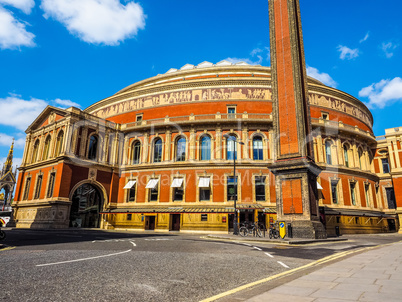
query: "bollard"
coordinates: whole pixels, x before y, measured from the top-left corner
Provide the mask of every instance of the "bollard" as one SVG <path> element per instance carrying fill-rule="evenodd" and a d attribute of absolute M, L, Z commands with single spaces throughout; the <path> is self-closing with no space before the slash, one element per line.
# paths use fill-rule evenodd
<path fill-rule="evenodd" d="M 292 229 L 292 227 L 291 223 L 288 223 L 287 226 L 287 234 L 288 238 L 293 238 Z"/>

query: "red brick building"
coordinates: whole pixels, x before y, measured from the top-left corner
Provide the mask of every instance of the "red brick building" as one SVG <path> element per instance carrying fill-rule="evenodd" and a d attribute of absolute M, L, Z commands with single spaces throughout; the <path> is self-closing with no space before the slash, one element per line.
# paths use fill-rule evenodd
<path fill-rule="evenodd" d="M 166 73 L 135 83 L 81 111 L 77 108 L 61 109 L 48 106 L 27 130 L 26 146 L 18 179 L 13 208 L 17 227 L 59 228 L 71 226 L 119 229 L 141 229 L 227 232 L 233 225 L 235 183 L 232 158 L 236 157 L 237 204 L 240 220 L 253 220 L 265 223 L 276 215 L 275 177 L 270 171 L 278 138 L 273 133 L 271 75 L 270 68 L 243 63 L 233 64 L 223 61 L 216 64 L 204 62 L 196 66 L 187 64 L 179 70 L 171 69 Z M 345 92 L 326 86 L 312 78 L 308 79 L 308 95 L 312 128 L 312 139 L 316 164 L 323 169 L 317 180 L 320 189 L 318 194 L 321 216 L 329 234 L 334 234 L 337 226 L 341 233 L 360 233 L 393 231 L 399 229 L 398 210 L 402 208 L 402 184 L 398 185 L 402 159 L 401 137 L 396 129 L 387 130 L 385 138 L 377 140 L 372 131 L 373 116 L 363 103 Z M 236 145 L 228 136 L 245 144 Z"/>

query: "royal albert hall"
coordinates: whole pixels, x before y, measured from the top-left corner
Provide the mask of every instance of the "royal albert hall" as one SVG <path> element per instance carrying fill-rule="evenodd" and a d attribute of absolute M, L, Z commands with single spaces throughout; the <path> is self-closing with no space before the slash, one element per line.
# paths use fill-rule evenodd
<path fill-rule="evenodd" d="M 239 221 L 252 221 L 267 225 L 276 218 L 275 176 L 270 172 L 277 140 L 273 133 L 271 75 L 270 67 L 222 61 L 216 64 L 205 62 L 195 66 L 189 64 L 131 85 L 83 110 L 74 107 L 63 109 L 48 106 L 27 129 L 26 144 L 13 204 L 14 220 L 17 227 L 30 228 L 62 228 L 71 227 L 140 230 L 229 232 L 233 227 L 235 203 Z M 383 138 L 376 138 L 372 132 L 373 116 L 361 101 L 342 91 L 329 87 L 310 77 L 307 81 L 315 161 L 322 170 L 317 180 L 320 216 L 328 234 L 390 232 L 399 230 L 398 207 L 399 202 L 396 182 L 402 159 L 401 136 L 398 128 L 389 130 Z"/>

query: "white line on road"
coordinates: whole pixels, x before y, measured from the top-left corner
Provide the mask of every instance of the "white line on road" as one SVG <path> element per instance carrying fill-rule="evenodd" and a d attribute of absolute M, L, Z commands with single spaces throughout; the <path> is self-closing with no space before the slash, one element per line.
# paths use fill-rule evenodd
<path fill-rule="evenodd" d="M 130 249 L 125 251 L 111 254 L 98 256 L 86 258 L 72 260 L 59 262 L 53 263 L 42 264 L 36 265 L 37 267 L 55 265 L 67 263 L 83 261 L 95 259 L 100 258 L 113 256 L 125 253 L 132 251 L 132 249 Z"/>
<path fill-rule="evenodd" d="M 272 255 L 266 252 L 265 253 L 266 255 L 272 258 L 274 258 Z"/>
<path fill-rule="evenodd" d="M 281 261 L 277 261 L 279 264 L 286 268 L 289 268 L 289 266 L 288 266 L 282 262 Z"/>
<path fill-rule="evenodd" d="M 137 246 L 136 245 L 134 242 L 130 241 L 130 242 L 133 246 Z"/>
<path fill-rule="evenodd" d="M 258 250 L 261 251 L 262 251 L 262 249 L 257 247 L 253 246 L 253 248 Z"/>
<path fill-rule="evenodd" d="M 247 246 L 251 246 L 251 245 L 246 243 L 242 243 L 242 244 Z"/>

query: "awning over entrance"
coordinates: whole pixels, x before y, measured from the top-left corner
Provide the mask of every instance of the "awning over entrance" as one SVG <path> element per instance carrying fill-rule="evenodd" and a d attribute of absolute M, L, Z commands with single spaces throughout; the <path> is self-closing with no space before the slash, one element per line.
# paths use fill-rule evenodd
<path fill-rule="evenodd" d="M 135 180 L 132 180 L 128 182 L 127 183 L 124 187 L 123 189 L 130 189 L 134 186 L 136 182 Z"/>
<path fill-rule="evenodd" d="M 186 206 L 182 207 L 160 206 L 156 206 L 154 207 L 141 207 L 119 208 L 111 209 L 103 212 L 100 214 L 113 214 L 142 213 L 225 213 L 229 214 L 234 213 L 234 207 L 222 207 L 202 206 L 196 207 Z M 260 204 L 238 204 L 237 207 L 238 210 L 257 210 L 261 211 L 265 213 L 276 213 L 276 208 L 272 207 L 265 207 Z"/>
<path fill-rule="evenodd" d="M 375 211 L 364 210 L 344 209 L 336 209 L 332 208 L 324 207 L 325 215 L 332 215 L 353 216 L 361 216 L 370 217 L 391 218 L 397 218 L 393 215 L 384 213 L 385 212 Z"/>

